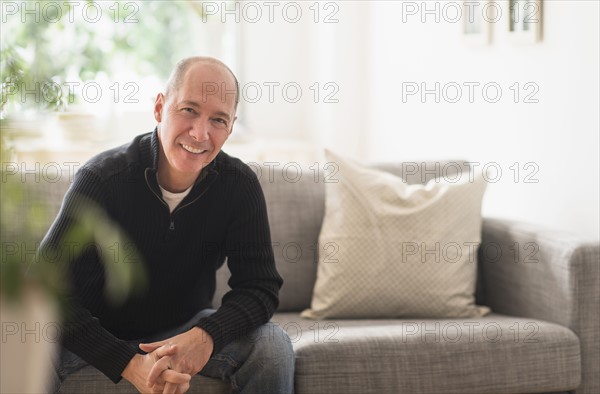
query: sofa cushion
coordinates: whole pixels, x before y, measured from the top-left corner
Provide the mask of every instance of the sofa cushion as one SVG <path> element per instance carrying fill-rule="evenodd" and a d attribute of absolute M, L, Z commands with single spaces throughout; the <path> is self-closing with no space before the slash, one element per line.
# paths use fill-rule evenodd
<path fill-rule="evenodd" d="M 345 318 L 449 317 L 476 317 L 487 313 L 489 308 L 475 306 L 477 246 L 481 236 L 481 201 L 487 184 L 481 176 L 463 176 L 461 180 L 454 182 L 440 178 L 430 180 L 426 185 L 408 185 L 401 177 L 363 166 L 358 163 L 328 152 L 327 157 L 339 165 L 339 183 L 326 183 L 326 196 L 325 215 L 319 238 L 320 248 L 330 251 L 321 255 L 310 309 L 303 312 L 303 317 L 314 318 L 338 317 Z"/>
<path fill-rule="evenodd" d="M 519 393 L 565 391 L 579 386 L 581 373 L 579 340 L 571 330 L 562 326 L 537 320 L 493 314 L 476 319 L 362 320 L 331 320 L 317 321 L 304 319 L 295 313 L 277 313 L 273 318 L 290 336 L 296 355 L 296 368 L 295 377 L 296 393 L 359 394 L 374 393 Z"/>

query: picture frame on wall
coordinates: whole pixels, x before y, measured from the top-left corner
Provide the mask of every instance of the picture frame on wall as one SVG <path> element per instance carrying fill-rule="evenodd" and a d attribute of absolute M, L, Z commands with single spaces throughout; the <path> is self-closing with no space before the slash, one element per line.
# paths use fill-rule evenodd
<path fill-rule="evenodd" d="M 485 17 L 489 9 L 489 0 L 483 0 L 485 1 L 473 2 L 463 2 L 462 9 L 462 35 L 463 39 L 468 45 L 479 46 L 485 46 L 491 43 L 492 26 L 489 18 Z"/>
<path fill-rule="evenodd" d="M 523 44 L 532 44 L 542 41 L 543 25 L 543 0 L 509 0 L 509 36 L 512 42 Z"/>

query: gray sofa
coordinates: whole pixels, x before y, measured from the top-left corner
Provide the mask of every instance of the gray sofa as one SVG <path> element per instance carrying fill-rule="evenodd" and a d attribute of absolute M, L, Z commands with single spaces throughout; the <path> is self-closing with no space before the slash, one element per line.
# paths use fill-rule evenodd
<path fill-rule="evenodd" d="M 316 181 L 308 168 L 297 182 L 288 182 L 277 171 L 272 178 L 266 168 L 259 174 L 268 206 L 273 245 L 279 270 L 285 280 L 279 309 L 273 318 L 289 335 L 296 353 L 295 393 L 361 393 L 548 393 L 555 392 L 600 393 L 600 280 L 599 245 L 565 233 L 549 231 L 531 225 L 497 219 L 484 218 L 481 250 L 493 250 L 501 253 L 480 253 L 477 303 L 489 305 L 494 313 L 479 319 L 440 319 L 337 320 L 313 321 L 300 318 L 299 313 L 309 306 L 316 275 L 318 246 L 317 241 L 324 212 L 325 183 L 322 176 Z M 116 386 L 92 367 L 87 367 L 69 377 L 60 390 L 64 393 L 136 392 L 126 380 Z M 189 393 L 228 393 L 228 384 L 196 375 Z M 34 186 L 44 188 L 56 211 L 68 183 Z M 227 289 L 228 271 L 224 268 L 218 272 L 218 287 L 215 296 L 215 307 Z M 399 174 L 401 164 L 378 166 Z M 418 172 L 407 179 L 411 184 L 422 180 Z M 515 244 L 521 252 L 515 260 Z M 426 180 L 436 175 L 428 173 Z"/>

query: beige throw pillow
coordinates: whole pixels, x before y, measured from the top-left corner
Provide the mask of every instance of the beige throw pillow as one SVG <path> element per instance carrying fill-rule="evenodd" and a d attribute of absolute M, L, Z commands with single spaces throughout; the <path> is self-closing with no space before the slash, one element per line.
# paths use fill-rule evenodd
<path fill-rule="evenodd" d="M 339 170 L 335 176 L 337 183 L 326 183 L 325 215 L 319 238 L 319 266 L 310 309 L 301 312 L 303 317 L 315 319 L 331 318 L 462 317 L 479 317 L 489 312 L 489 308 L 475 305 L 474 295 L 476 282 L 477 250 L 481 235 L 481 202 L 486 186 L 481 176 L 464 174 L 457 180 L 433 179 L 425 185 L 409 185 L 401 178 L 385 172 L 365 167 L 326 151 L 328 161 L 337 163 Z"/>

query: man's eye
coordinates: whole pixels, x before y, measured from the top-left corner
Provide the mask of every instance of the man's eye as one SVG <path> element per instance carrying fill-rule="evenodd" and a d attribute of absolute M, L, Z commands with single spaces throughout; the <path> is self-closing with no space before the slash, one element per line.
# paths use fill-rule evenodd
<path fill-rule="evenodd" d="M 227 124 L 227 122 L 223 119 L 219 118 L 216 118 L 212 120 L 222 126 L 226 126 Z"/>
<path fill-rule="evenodd" d="M 181 110 L 187 112 L 191 113 L 194 113 L 195 111 L 194 109 L 189 107 L 186 107 Z"/>

